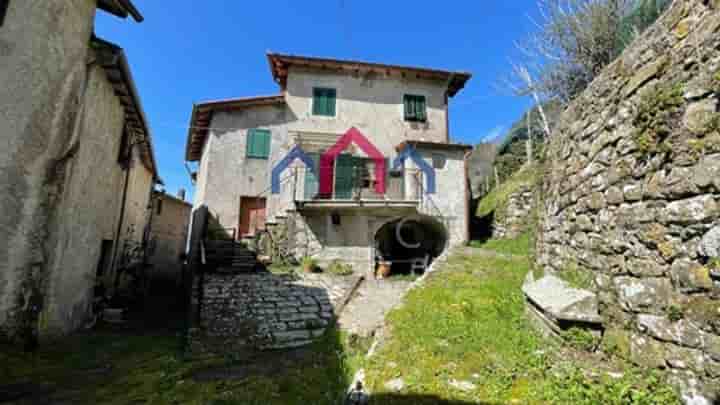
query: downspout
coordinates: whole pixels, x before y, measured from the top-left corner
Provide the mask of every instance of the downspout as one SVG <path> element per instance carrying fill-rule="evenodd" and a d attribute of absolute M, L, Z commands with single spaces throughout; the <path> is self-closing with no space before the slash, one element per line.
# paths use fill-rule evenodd
<path fill-rule="evenodd" d="M 110 268 L 111 268 L 110 274 L 112 274 L 114 278 L 113 285 L 113 294 L 115 294 L 117 290 L 119 282 L 119 276 L 116 271 L 116 265 L 118 250 L 120 242 L 120 237 L 122 230 L 126 208 L 127 200 L 127 194 L 129 182 L 130 168 L 130 161 L 125 163 L 124 171 L 125 169 L 125 176 L 121 201 L 121 206 L 119 218 L 115 236 L 113 251 L 113 255 Z M 131 143 L 129 146 L 129 154 L 131 160 L 132 158 L 132 153 L 135 145 Z"/>

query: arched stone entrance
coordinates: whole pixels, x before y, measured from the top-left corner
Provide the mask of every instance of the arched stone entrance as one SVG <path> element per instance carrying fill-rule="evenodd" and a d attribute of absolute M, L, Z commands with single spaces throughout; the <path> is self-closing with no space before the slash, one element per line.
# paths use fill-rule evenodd
<path fill-rule="evenodd" d="M 448 247 L 448 231 L 444 224 L 432 217 L 421 215 L 412 215 L 391 220 L 379 227 L 374 236 L 375 265 L 380 261 L 391 262 L 392 274 L 408 274 L 411 270 L 412 261 L 427 258 L 427 266 Z"/>

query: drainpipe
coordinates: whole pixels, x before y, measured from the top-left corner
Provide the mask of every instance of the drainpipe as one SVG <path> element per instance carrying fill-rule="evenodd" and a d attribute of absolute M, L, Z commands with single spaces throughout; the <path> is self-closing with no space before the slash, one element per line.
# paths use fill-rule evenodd
<path fill-rule="evenodd" d="M 116 271 L 116 265 L 117 257 L 125 214 L 127 201 L 127 195 L 130 171 L 131 167 L 130 162 L 132 158 L 132 153 L 135 145 L 131 143 L 129 147 L 130 148 L 129 152 L 130 160 L 126 162 L 124 167 L 125 175 L 122 195 L 121 200 L 121 206 L 119 218 L 114 240 L 113 255 L 110 268 L 111 269 L 110 274 L 112 274 L 114 278 L 113 285 L 113 296 L 117 291 L 119 280 L 119 276 Z"/>

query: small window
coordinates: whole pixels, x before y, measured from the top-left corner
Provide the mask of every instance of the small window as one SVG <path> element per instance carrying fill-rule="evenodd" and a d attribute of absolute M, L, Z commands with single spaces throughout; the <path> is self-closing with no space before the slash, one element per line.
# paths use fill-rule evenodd
<path fill-rule="evenodd" d="M 0 0 L 0 27 L 2 26 L 9 6 L 9 0 Z"/>
<path fill-rule="evenodd" d="M 156 215 L 160 216 L 162 212 L 163 199 L 158 199 L 157 202 L 157 208 Z"/>
<path fill-rule="evenodd" d="M 270 148 L 271 134 L 269 130 L 259 129 L 250 129 L 248 133 L 246 149 L 246 156 L 249 158 L 268 159 L 270 152 Z"/>
<path fill-rule="evenodd" d="M 425 122 L 427 118 L 426 113 L 426 101 L 425 96 L 417 95 L 404 95 L 404 117 L 405 121 L 418 122 Z"/>
<path fill-rule="evenodd" d="M 336 112 L 336 89 L 328 88 L 313 88 L 313 115 L 330 116 L 335 116 Z"/>

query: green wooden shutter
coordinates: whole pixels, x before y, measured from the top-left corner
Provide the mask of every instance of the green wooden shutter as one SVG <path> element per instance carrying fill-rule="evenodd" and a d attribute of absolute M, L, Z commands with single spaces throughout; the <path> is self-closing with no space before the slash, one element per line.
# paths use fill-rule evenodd
<path fill-rule="evenodd" d="M 269 158 L 270 153 L 271 139 L 271 135 L 269 131 L 265 130 L 261 132 L 261 141 L 262 147 L 260 151 L 262 156 L 267 159 L 268 158 Z"/>
<path fill-rule="evenodd" d="M 326 111 L 328 116 L 335 116 L 336 112 L 336 90 L 334 89 L 327 89 L 326 92 L 327 92 L 326 99 Z"/>
<path fill-rule="evenodd" d="M 335 191 L 334 198 L 339 199 L 351 199 L 353 187 L 355 167 L 354 163 L 355 161 L 352 155 L 346 154 L 341 154 L 336 158 L 335 177 Z"/>
<path fill-rule="evenodd" d="M 271 134 L 269 130 L 257 129 L 249 129 L 246 144 L 246 156 L 249 158 L 255 158 L 266 159 L 269 157 L 270 151 Z"/>
<path fill-rule="evenodd" d="M 313 88 L 313 115 L 335 116 L 336 110 L 336 90 L 327 88 Z"/>
<path fill-rule="evenodd" d="M 313 91 L 313 115 L 321 115 L 323 109 L 322 105 L 321 105 L 323 101 L 322 98 L 323 98 L 322 89 L 314 88 Z"/>
<path fill-rule="evenodd" d="M 404 95 L 404 119 L 407 121 L 426 121 L 426 103 L 425 96 L 411 95 Z"/>
<path fill-rule="evenodd" d="M 410 120 L 414 118 L 414 106 L 412 102 L 411 96 L 405 94 L 404 99 L 404 118 L 406 121 Z"/>
<path fill-rule="evenodd" d="M 416 119 L 419 121 L 425 121 L 426 119 L 426 106 L 425 97 L 423 96 L 418 96 L 416 100 Z"/>
<path fill-rule="evenodd" d="M 311 200 L 315 198 L 319 190 L 319 183 L 318 179 L 314 173 L 310 170 L 306 168 L 305 170 L 304 191 L 304 200 Z M 312 160 L 314 164 L 315 173 L 319 173 L 319 166 L 320 154 L 318 153 L 312 152 L 307 154 Z"/>

